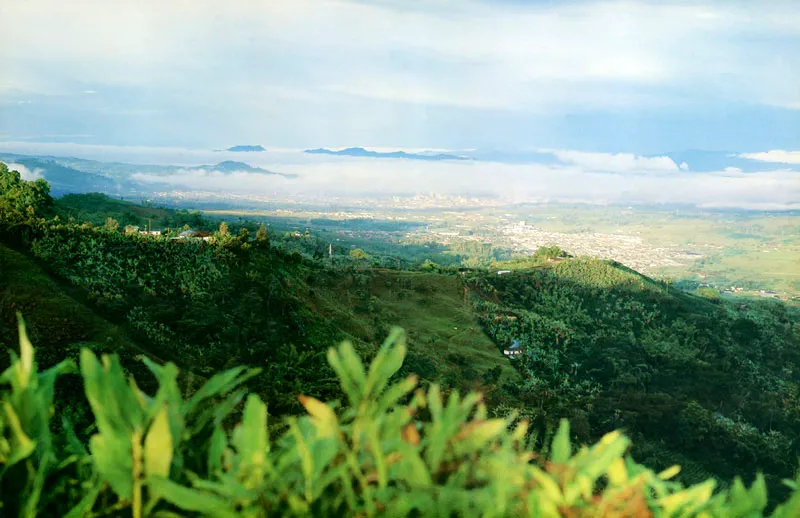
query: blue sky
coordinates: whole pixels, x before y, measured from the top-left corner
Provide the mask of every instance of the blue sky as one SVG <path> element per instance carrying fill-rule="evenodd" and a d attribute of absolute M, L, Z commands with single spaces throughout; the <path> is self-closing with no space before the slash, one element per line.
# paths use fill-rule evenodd
<path fill-rule="evenodd" d="M 231 1 L 145 0 L 139 1 L 91 0 L 74 3 L 51 0 L 5 0 L 0 15 L 0 140 L 11 141 L 216 148 L 243 143 L 287 148 L 332 147 L 567 149 L 595 152 L 653 154 L 690 149 L 722 150 L 745 153 L 800 149 L 800 2 L 604 2 L 586 1 L 424 2 L 288 0 Z"/>

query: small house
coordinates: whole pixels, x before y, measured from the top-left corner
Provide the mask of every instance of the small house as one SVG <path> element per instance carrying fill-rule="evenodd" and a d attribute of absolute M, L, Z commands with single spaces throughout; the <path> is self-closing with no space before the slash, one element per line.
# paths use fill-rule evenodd
<path fill-rule="evenodd" d="M 209 241 L 212 237 L 214 235 L 210 232 L 190 229 L 191 230 L 186 230 L 180 233 L 178 237 L 173 239 L 187 239 L 194 238 L 201 239 L 205 241 Z"/>
<path fill-rule="evenodd" d="M 499 270 L 498 272 L 497 270 L 497 275 L 502 275 L 506 274 L 511 273 L 511 270 Z"/>
<path fill-rule="evenodd" d="M 522 354 L 523 350 L 522 346 L 517 339 L 514 339 L 510 345 L 503 351 L 505 356 L 512 359 Z"/>

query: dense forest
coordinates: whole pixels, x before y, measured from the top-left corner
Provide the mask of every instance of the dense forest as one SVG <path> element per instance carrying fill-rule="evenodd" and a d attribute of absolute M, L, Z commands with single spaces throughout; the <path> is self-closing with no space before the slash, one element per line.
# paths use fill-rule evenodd
<path fill-rule="evenodd" d="M 686 469 L 683 476 L 701 479 L 713 475 L 728 480 L 736 473 L 753 473 L 763 469 L 774 482 L 796 471 L 800 428 L 797 364 L 800 359 L 800 329 L 797 309 L 772 300 L 723 301 L 717 296 L 710 299 L 676 290 L 612 263 L 588 258 L 575 258 L 539 268 L 520 270 L 501 276 L 474 276 L 470 281 L 482 295 L 476 303 L 485 330 L 498 344 L 517 340 L 526 352 L 514 360 L 523 377 L 523 383 L 514 389 L 531 417 L 569 418 L 586 441 L 601 431 L 623 428 L 634 437 L 636 458 L 661 469 L 679 459 Z"/>
<path fill-rule="evenodd" d="M 68 451 L 82 460 L 67 470 L 77 480 L 108 481 L 91 489 L 61 479 L 58 491 L 84 513 L 136 508 L 136 497 L 103 466 L 94 440 L 121 432 L 114 418 L 138 429 L 170 429 L 166 472 L 148 487 L 146 513 L 208 510 L 181 506 L 193 498 L 252 516 L 292 513 L 372 515 L 393 507 L 426 514 L 436 502 L 461 514 L 488 512 L 490 501 L 500 502 L 496 514 L 596 516 L 685 516 L 756 516 L 789 498 L 800 449 L 800 311 L 779 301 L 724 298 L 715 292 L 690 293 L 645 277 L 615 262 L 572 256 L 554 247 L 515 261 L 482 245 L 476 251 L 331 241 L 326 235 L 287 230 L 250 221 L 224 222 L 193 212 L 149 207 L 93 194 L 50 198 L 47 181 L 28 182 L 0 163 L 0 343 L 7 349 L 19 348 L 18 312 L 24 317 L 39 367 L 57 369 L 40 375 L 39 417 L 25 414 L 33 430 L 9 417 L 28 389 L 14 375 L 34 376 L 24 354 L 0 359 L 6 412 L 0 424 L 0 463 L 15 464 L 9 454 L 20 449 L 20 425 L 28 437 L 42 437 L 45 421 L 53 433 L 26 454 L 35 456 L 16 466 L 32 478 L 0 476 L 3 495 L 44 487 L 48 463 L 65 461 Z M 248 440 L 262 440 L 258 428 L 267 415 L 271 434 L 279 438 L 267 463 L 243 479 L 230 470 L 245 459 Z M 551 465 L 572 462 L 569 442 L 590 445 L 600 458 L 605 440 L 621 447 L 599 468 L 577 462 L 570 469 L 594 473 L 582 483 Z M 624 514 L 612 503 L 605 514 L 590 514 L 585 506 L 636 485 L 642 508 Z M 325 442 L 335 412 L 347 437 L 386 449 L 361 452 L 351 460 L 338 442 Z M 3 504 L 26 515 L 65 513 L 62 503 L 39 498 Z M 640 464 L 615 464 L 626 453 L 655 472 L 684 466 L 669 488 Z M 381 467 L 389 455 L 412 456 L 391 434 L 394 429 L 425 458 Z M 665 508 L 666 493 L 683 494 L 681 484 L 698 484 L 686 494 L 697 506 Z M 482 423 L 494 423 L 484 438 L 468 447 L 456 444 Z M 399 404 L 420 417 L 413 431 L 388 410 Z M 414 491 L 413 478 L 426 476 L 441 489 L 424 497 Z M 508 466 L 507 491 L 486 480 L 499 465 Z M 401 347 L 381 343 L 396 324 L 407 329 Z M 544 495 L 550 476 L 566 501 Z M 513 342 L 524 352 L 511 360 L 502 354 Z M 524 489 L 527 503 L 520 509 L 509 495 Z M 346 339 L 351 345 L 339 350 L 348 363 L 328 349 Z M 363 406 L 382 395 L 388 398 L 380 409 Z M 374 378 L 358 380 L 367 367 L 377 365 Z M 116 388 L 99 404 L 103 383 Z M 80 365 L 81 377 L 65 374 L 71 364 Z M 186 230 L 205 231 L 205 239 L 180 234 Z M 456 500 L 475 497 L 474 503 L 457 508 Z M 178 422 L 197 424 L 178 435 Z M 219 465 L 227 447 L 236 457 Z M 349 407 L 318 403 L 346 399 Z M 255 497 L 255 486 L 276 492 Z M 48 416 L 55 388 L 55 417 Z M 141 392 L 156 398 L 135 403 Z M 129 390 L 124 373 L 137 379 Z M 115 355 L 99 363 L 94 354 Z M 738 474 L 752 491 L 733 481 Z M 249 392 L 243 415 L 236 413 Z M 119 407 L 112 419 L 108 405 Z"/>

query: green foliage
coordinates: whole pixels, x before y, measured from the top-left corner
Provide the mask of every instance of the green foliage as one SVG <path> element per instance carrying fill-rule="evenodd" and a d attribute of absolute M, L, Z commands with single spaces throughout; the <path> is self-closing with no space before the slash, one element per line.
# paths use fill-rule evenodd
<path fill-rule="evenodd" d="M 118 230 L 119 225 L 118 221 L 111 217 L 107 217 L 105 222 L 104 225 L 104 229 L 110 232 L 114 232 Z"/>
<path fill-rule="evenodd" d="M 229 231 L 228 226 L 226 222 L 222 221 L 219 225 L 218 234 L 222 237 L 226 237 L 229 235 Z"/>
<path fill-rule="evenodd" d="M 27 226 L 27 249 L 61 280 L 65 280 L 105 317 L 126 322 L 135 340 L 161 358 L 171 360 L 199 375 L 209 376 L 221 368 L 243 362 L 266 369 L 270 374 L 254 382 L 262 395 L 270 395 L 273 407 L 281 412 L 302 410 L 293 395 L 303 388 L 318 396 L 331 394 L 335 387 L 324 359 L 324 348 L 318 345 L 334 332 L 321 318 L 308 310 L 295 290 L 316 277 L 303 274 L 307 268 L 302 259 L 284 255 L 267 247 L 256 247 L 230 236 L 210 242 L 199 240 L 175 240 L 107 231 L 102 228 L 41 220 Z"/>
<path fill-rule="evenodd" d="M 301 412 L 310 400 L 297 401 L 297 392 L 323 400 L 340 396 L 334 374 L 351 373 L 326 363 L 325 347 L 344 336 L 354 337 L 353 358 L 373 358 L 380 351 L 366 344 L 387 331 L 387 322 L 401 317 L 409 324 L 410 351 L 394 379 L 417 373 L 426 398 L 432 383 L 439 383 L 444 404 L 452 388 L 484 390 L 488 415 L 504 418 L 512 408 L 531 421 L 524 442 L 544 451 L 558 451 L 551 432 L 567 417 L 573 440 L 592 442 L 621 427 L 631 434 L 633 454 L 657 471 L 678 463 L 687 467 L 677 477 L 682 484 L 701 482 L 713 475 L 720 488 L 735 490 L 724 482 L 740 473 L 750 483 L 756 470 L 765 470 L 764 482 L 774 504 L 789 493 L 779 480 L 793 476 L 800 420 L 800 335 L 796 311 L 776 301 L 758 300 L 741 305 L 684 294 L 612 262 L 588 258 L 562 258 L 555 252 L 507 263 L 514 273 L 500 276 L 493 271 L 456 271 L 447 256 L 420 245 L 415 250 L 418 270 L 403 272 L 364 268 L 367 257 L 349 258 L 353 243 L 338 242 L 329 261 L 327 240 L 308 233 L 273 233 L 273 248 L 265 230 L 251 245 L 240 235 L 206 241 L 156 238 L 105 231 L 102 223 L 113 214 L 94 214 L 97 225 L 79 225 L 69 216 L 49 221 L 25 216 L 11 224 L 24 239 L 0 232 L 0 239 L 32 253 L 57 278 L 20 306 L 35 309 L 34 328 L 42 366 L 78 356 L 80 346 L 122 353 L 118 364 L 86 360 L 86 372 L 109 381 L 117 371 L 134 372 L 142 390 L 141 415 L 123 429 L 123 457 L 99 424 L 103 417 L 94 411 L 95 428 L 86 429 L 92 410 L 77 397 L 77 381 L 66 377 L 67 389 L 59 392 L 57 412 L 79 424 L 76 436 L 56 418 L 50 436 L 57 459 L 41 469 L 24 461 L 14 464 L 0 490 L 5 494 L 33 495 L 40 479 L 48 488 L 36 505 L 55 516 L 68 512 L 51 498 L 73 503 L 84 499 L 95 512 L 127 512 L 141 493 L 141 512 L 176 510 L 159 492 L 169 489 L 191 497 L 198 511 L 206 511 L 223 500 L 240 511 L 245 508 L 229 501 L 270 483 L 264 478 L 255 486 L 221 486 L 224 475 L 211 475 L 209 456 L 215 459 L 214 473 L 229 473 L 242 445 L 235 439 L 233 410 L 246 396 L 240 388 L 198 405 L 201 424 L 174 435 L 172 411 L 149 406 L 164 385 L 159 374 L 155 383 L 142 363 L 132 361 L 130 342 L 107 342 L 107 334 L 93 344 L 67 345 L 96 337 L 66 307 L 55 320 L 41 314 L 42 291 L 64 290 L 84 303 L 79 308 L 123 324 L 143 350 L 175 363 L 196 383 L 238 362 L 260 367 L 264 373 L 247 381 L 276 416 Z M 340 479 L 320 489 L 306 505 L 309 513 L 370 514 L 358 477 L 349 487 Z M 3 282 L 18 271 L 17 262 L 3 263 L 0 258 L 0 341 L 9 345 L 17 295 L 7 293 Z M 270 444 L 266 458 L 277 465 L 282 444 L 296 444 L 295 425 L 313 453 L 314 444 L 300 418 L 293 423 L 272 418 L 269 425 L 280 441 Z M 281 489 L 281 495 L 254 503 L 252 514 L 300 513 L 290 500 L 294 490 Z M 305 495 L 301 456 L 293 452 L 279 476 Z M 412 264 L 382 252 L 395 250 L 389 242 L 381 252 L 370 250 L 370 264 L 396 269 Z M 216 228 L 196 213 L 168 212 L 170 224 L 191 220 L 193 228 Z M 420 438 L 429 436 L 430 400 L 414 414 Z M 356 390 L 344 409 L 333 404 L 339 432 L 352 424 L 343 415 L 363 393 Z M 527 351 L 509 363 L 497 349 L 518 339 Z M 388 484 L 368 498 L 380 498 L 406 483 L 392 476 L 392 463 L 387 461 Z M 380 479 L 375 459 L 362 472 L 369 487 Z M 311 463 L 315 477 L 348 457 L 338 449 L 337 458 L 322 467 Z M 485 245 L 480 264 L 490 264 L 503 254 Z M 452 474 L 425 465 L 435 486 Z M 167 481 L 135 482 L 168 469 Z M 388 502 L 402 511 L 402 501 L 377 499 L 373 511 Z M 330 494 L 342 495 L 337 508 L 324 507 Z M 475 308 L 488 335 L 475 332 Z M 480 483 L 467 482 L 469 500 Z M 123 211 L 145 209 L 119 201 Z M 360 507 L 349 507 L 351 489 Z M 480 508 L 471 507 L 461 513 L 480 514 Z M 426 251 L 435 262 L 418 260 Z M 351 362 L 341 350 L 339 363 Z M 403 406 L 418 396 L 408 393 Z M 114 500 L 130 488 L 127 499 Z"/>
<path fill-rule="evenodd" d="M 395 328 L 367 367 L 347 342 L 327 354 L 347 399 L 347 404 L 326 404 L 312 397 L 299 396 L 307 415 L 286 420 L 286 430 L 272 440 L 268 433 L 267 407 L 258 396 L 248 395 L 238 424 L 227 428 L 225 419 L 245 394 L 236 387 L 255 373 L 237 369 L 218 374 L 186 400 L 177 388 L 177 367 L 143 360 L 159 383 L 153 396 L 144 393 L 133 378 L 127 379 L 114 355 L 98 359 L 90 350 L 81 351 L 81 374 L 97 427 L 87 450 L 73 434 L 69 450 L 56 447 L 50 437 L 49 419 L 56 377 L 70 369 L 66 364 L 40 374 L 33 359 L 34 353 L 20 318 L 20 352 L 1 379 L 10 387 L 2 392 L 3 418 L 0 422 L 0 482 L 3 510 L 23 516 L 51 515 L 96 516 L 125 512 L 135 517 L 185 514 L 209 516 L 371 516 L 386 515 L 579 516 L 744 517 L 763 516 L 768 498 L 764 480 L 760 475 L 749 489 L 737 477 L 730 489 L 714 493 L 715 481 L 708 480 L 689 487 L 670 481 L 680 470 L 676 465 L 658 474 L 625 456 L 631 441 L 615 430 L 592 446 L 573 449 L 568 421 L 561 422 L 546 459 L 525 448 L 526 421 L 514 424 L 514 416 L 490 419 L 478 393 L 443 397 L 437 384 L 421 391 L 414 376 L 391 383 L 390 379 L 401 368 L 406 352 L 403 332 Z M 800 510 L 800 485 L 786 480 L 793 493 L 771 516 L 794 517 Z M 7 491 L 21 480 L 27 481 L 24 492 Z M 12 477 L 14 467 L 20 467 L 28 477 Z M 234 406 L 217 398 L 234 394 Z M 65 465 L 83 465 L 88 469 L 64 470 Z"/>
<path fill-rule="evenodd" d="M 712 301 L 720 301 L 721 297 L 718 289 L 709 287 L 703 287 L 697 289 L 697 294 L 700 296 Z"/>
<path fill-rule="evenodd" d="M 621 426 L 636 436 L 643 451 L 664 453 L 645 459 L 661 469 L 678 459 L 690 459 L 699 467 L 723 479 L 764 469 L 771 489 L 778 491 L 780 478 L 793 475 L 799 438 L 800 406 L 796 403 L 800 386 L 795 366 L 800 362 L 800 338 L 797 315 L 787 306 L 775 301 L 754 301 L 742 307 L 738 302 L 710 301 L 672 289 L 665 295 L 663 285 L 612 263 L 591 259 L 568 259 L 549 267 L 516 272 L 502 276 L 474 273 L 468 279 L 485 330 L 501 348 L 516 339 L 526 352 L 513 360 L 524 381 L 505 388 L 523 401 L 523 411 L 535 419 L 539 429 L 557 425 L 559 418 L 569 418 L 587 441 Z"/>
<path fill-rule="evenodd" d="M 552 259 L 566 257 L 569 255 L 558 246 L 552 245 L 554 246 L 544 246 L 539 248 L 534 254 L 534 258 L 540 260 L 545 259 L 543 260 Z"/>
<path fill-rule="evenodd" d="M 19 495 L 15 506 L 8 506 L 22 516 L 35 516 L 45 489 L 44 485 L 48 475 L 59 468 L 53 449 L 53 441 L 50 428 L 50 417 L 53 401 L 56 378 L 61 374 L 74 369 L 74 363 L 66 361 L 40 373 L 35 362 L 33 346 L 28 339 L 22 317 L 18 315 L 20 354 L 11 353 L 11 365 L 0 377 L 0 384 L 9 386 L 10 390 L 2 392 L 2 408 L 0 418 L 0 495 Z"/>
<path fill-rule="evenodd" d="M 41 178 L 34 181 L 23 180 L 19 172 L 14 170 L 9 170 L 6 164 L 0 162 L 0 223 L 18 223 L 32 220 L 36 216 L 40 216 L 48 212 L 52 207 L 53 202 L 50 196 L 50 185 Z"/>
<path fill-rule="evenodd" d="M 65 220 L 72 218 L 77 222 L 87 222 L 97 226 L 103 226 L 107 217 L 113 218 L 123 227 L 138 227 L 143 230 L 164 229 L 168 227 L 179 228 L 188 221 L 192 222 L 194 228 L 205 228 L 201 223 L 200 213 L 190 214 L 184 211 L 174 211 L 162 208 L 156 208 L 137 204 L 98 193 L 85 193 L 83 194 L 67 194 L 55 200 L 55 211 Z"/>
<path fill-rule="evenodd" d="M 357 248 L 350 251 L 349 254 L 350 257 L 355 260 L 358 261 L 369 258 L 369 255 L 363 250 L 359 248 Z"/>
<path fill-rule="evenodd" d="M 268 232 L 265 225 L 263 223 L 259 225 L 255 238 L 257 243 L 261 245 L 269 243 L 269 237 Z"/>

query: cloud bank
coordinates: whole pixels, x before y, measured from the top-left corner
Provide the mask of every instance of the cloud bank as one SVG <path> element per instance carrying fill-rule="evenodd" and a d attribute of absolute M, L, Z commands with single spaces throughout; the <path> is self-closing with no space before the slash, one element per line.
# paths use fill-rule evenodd
<path fill-rule="evenodd" d="M 765 162 L 789 164 L 800 164 L 800 151 L 771 150 L 766 152 L 746 153 L 740 154 L 739 157 Z"/>
<path fill-rule="evenodd" d="M 34 181 L 41 178 L 44 178 L 43 174 L 43 170 L 39 168 L 32 170 L 24 165 L 16 163 L 8 163 L 7 166 L 9 170 L 15 170 L 19 172 L 22 179 L 29 181 Z"/>
<path fill-rule="evenodd" d="M 92 134 L 93 143 L 220 146 L 221 142 L 262 142 L 268 147 L 362 146 L 458 147 L 506 144 L 572 149 L 612 142 L 610 149 L 643 151 L 642 146 L 676 148 L 666 140 L 684 142 L 680 146 L 724 143 L 724 150 L 796 144 L 800 101 L 800 68 L 794 66 L 800 46 L 800 3 L 787 1 L 765 2 L 588 0 L 579 2 L 425 2 L 326 0 L 161 1 L 86 0 L 72 3 L 55 0 L 5 0 L 0 21 L 0 61 L 5 72 L 0 80 L 0 132 L 12 137 L 74 132 Z"/>
<path fill-rule="evenodd" d="M 762 168 L 744 171 L 736 166 L 721 167 L 717 170 L 693 170 L 690 164 L 678 164 L 667 156 L 601 153 L 573 150 L 539 150 L 528 163 L 475 160 L 429 162 L 416 160 L 306 154 L 302 149 L 271 149 L 267 152 L 250 155 L 246 159 L 249 165 L 297 176 L 293 178 L 242 171 L 217 171 L 212 168 L 197 169 L 196 165 L 243 159 L 240 153 L 196 149 L 62 144 L 0 143 L 0 151 L 61 156 L 136 164 L 182 165 L 187 167 L 169 175 L 151 173 L 152 168 L 143 165 L 131 178 L 149 192 L 198 191 L 254 196 L 278 202 L 310 196 L 321 200 L 337 198 L 373 198 L 379 196 L 430 194 L 447 194 L 498 198 L 510 203 L 532 201 L 612 203 L 685 204 L 702 206 L 773 210 L 800 209 L 800 168 L 784 165 L 753 161 Z M 30 177 L 47 173 L 13 165 Z M 438 148 L 437 152 L 451 153 L 455 150 Z M 421 149 L 404 149 L 413 153 Z"/>
<path fill-rule="evenodd" d="M 583 167 L 590 170 L 622 173 L 641 172 L 675 172 L 689 167 L 687 166 L 681 167 L 670 158 L 665 156 L 647 157 L 624 153 L 611 154 L 607 153 L 592 153 L 564 150 L 555 150 L 551 152 L 562 162 Z"/>
<path fill-rule="evenodd" d="M 581 157 L 581 164 L 566 161 L 560 164 L 509 164 L 486 162 L 438 162 L 342 157 L 312 157 L 297 163 L 280 163 L 281 171 L 298 175 L 296 180 L 243 172 L 227 173 L 187 170 L 165 178 L 142 174 L 136 175 L 136 180 L 152 186 L 153 190 L 193 190 L 261 196 L 278 202 L 298 196 L 309 196 L 321 199 L 344 198 L 372 198 L 380 196 L 407 196 L 419 194 L 441 194 L 498 198 L 508 202 L 568 202 L 674 204 L 766 210 L 800 209 L 800 171 L 767 171 L 746 174 L 735 168 L 717 172 L 689 172 L 663 160 L 622 160 L 627 170 L 613 171 L 608 163 L 590 167 L 598 157 Z M 637 163 L 644 164 L 647 168 L 636 168 Z M 265 168 L 279 165 L 264 163 Z M 612 163 L 621 159 L 612 157 Z"/>

